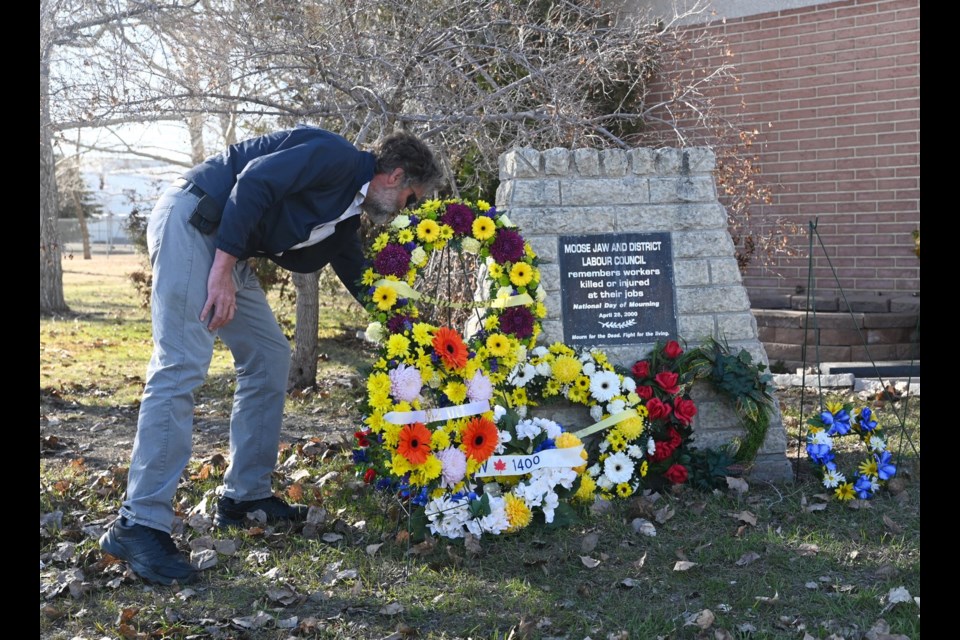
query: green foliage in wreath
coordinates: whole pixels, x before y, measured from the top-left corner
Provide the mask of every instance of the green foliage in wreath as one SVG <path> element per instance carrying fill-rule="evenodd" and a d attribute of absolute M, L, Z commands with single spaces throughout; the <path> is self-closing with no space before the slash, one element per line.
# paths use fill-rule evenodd
<path fill-rule="evenodd" d="M 696 379 L 707 380 L 720 392 L 735 404 L 736 411 L 746 429 L 746 435 L 736 455 L 737 460 L 743 462 L 752 460 L 765 439 L 775 401 L 770 391 L 772 376 L 764 363 L 755 363 L 749 352 L 742 348 L 736 355 L 732 353 L 727 343 L 709 337 L 705 343 L 683 354 L 679 368 Z"/>

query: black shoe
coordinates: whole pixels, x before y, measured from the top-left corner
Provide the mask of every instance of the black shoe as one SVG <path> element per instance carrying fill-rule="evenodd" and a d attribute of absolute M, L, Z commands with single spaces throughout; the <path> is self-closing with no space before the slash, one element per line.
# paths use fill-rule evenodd
<path fill-rule="evenodd" d="M 308 507 L 304 505 L 290 505 L 278 497 L 272 496 L 264 499 L 245 501 L 237 501 L 227 497 L 222 497 L 218 500 L 214 522 L 218 528 L 244 525 L 248 515 L 258 511 L 263 511 L 266 515 L 268 522 L 275 522 L 279 520 L 287 520 L 297 522 L 306 520 Z"/>
<path fill-rule="evenodd" d="M 168 533 L 142 525 L 129 523 L 125 518 L 120 518 L 100 537 L 99 544 L 102 550 L 115 557 L 128 563 L 135 574 L 150 582 L 165 585 L 169 585 L 174 583 L 185 584 L 195 581 L 198 572 L 182 556 Z"/>

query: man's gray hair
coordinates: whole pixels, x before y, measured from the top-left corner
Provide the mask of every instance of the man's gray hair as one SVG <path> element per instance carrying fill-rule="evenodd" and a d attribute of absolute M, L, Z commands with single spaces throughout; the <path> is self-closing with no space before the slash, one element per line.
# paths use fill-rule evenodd
<path fill-rule="evenodd" d="M 405 184 L 417 184 L 428 188 L 433 186 L 440 181 L 443 175 L 441 169 L 429 147 L 417 137 L 409 133 L 403 132 L 396 132 L 385 137 L 378 141 L 373 151 L 376 158 L 375 173 L 389 173 L 398 168 L 404 169 Z"/>

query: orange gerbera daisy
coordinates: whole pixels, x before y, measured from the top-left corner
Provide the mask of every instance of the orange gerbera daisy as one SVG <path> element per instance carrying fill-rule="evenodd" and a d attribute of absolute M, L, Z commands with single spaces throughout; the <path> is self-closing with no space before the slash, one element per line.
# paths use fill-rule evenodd
<path fill-rule="evenodd" d="M 444 327 L 440 327 L 435 334 L 432 341 L 432 345 L 448 369 L 458 369 L 463 368 L 466 364 L 468 356 L 468 350 L 459 333 L 454 329 Z"/>
<path fill-rule="evenodd" d="M 414 465 L 424 464 L 430 452 L 430 443 L 432 435 L 423 423 L 406 424 L 399 432 L 399 439 L 397 451 L 408 461 Z"/>
<path fill-rule="evenodd" d="M 473 418 L 467 424 L 462 433 L 461 438 L 467 456 L 481 463 L 491 456 L 499 441 L 497 426 L 487 418 Z"/>

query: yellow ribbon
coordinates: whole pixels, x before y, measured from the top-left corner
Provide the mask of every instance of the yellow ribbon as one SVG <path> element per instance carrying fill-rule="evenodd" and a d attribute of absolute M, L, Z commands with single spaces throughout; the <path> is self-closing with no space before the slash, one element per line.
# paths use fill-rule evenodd
<path fill-rule="evenodd" d="M 492 300 L 457 303 L 425 296 L 414 289 L 404 282 L 385 279 L 374 282 L 374 287 L 386 286 L 396 291 L 399 296 L 415 300 L 419 300 L 437 306 L 442 306 L 456 308 L 481 308 L 485 307 L 496 308 L 504 308 L 532 304 L 534 299 L 527 293 L 506 297 L 499 297 Z"/>
<path fill-rule="evenodd" d="M 638 412 L 634 409 L 627 409 L 619 413 L 610 416 L 590 426 L 573 433 L 576 437 L 581 438 L 591 435 L 621 422 L 629 418 L 639 416 Z"/>

